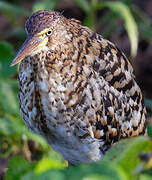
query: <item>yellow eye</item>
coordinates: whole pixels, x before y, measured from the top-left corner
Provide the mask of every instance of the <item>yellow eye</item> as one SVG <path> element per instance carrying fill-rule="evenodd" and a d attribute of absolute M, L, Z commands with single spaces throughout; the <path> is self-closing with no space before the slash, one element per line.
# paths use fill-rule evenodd
<path fill-rule="evenodd" d="M 52 31 L 50 30 L 45 34 L 48 36 L 50 36 L 52 33 Z"/>

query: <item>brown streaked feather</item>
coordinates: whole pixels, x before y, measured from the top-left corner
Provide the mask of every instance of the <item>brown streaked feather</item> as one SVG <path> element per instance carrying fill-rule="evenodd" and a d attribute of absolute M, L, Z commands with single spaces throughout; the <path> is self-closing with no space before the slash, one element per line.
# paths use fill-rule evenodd
<path fill-rule="evenodd" d="M 52 34 L 48 37 L 48 41 L 42 49 L 35 54 L 29 55 L 23 59 L 20 65 L 19 76 L 19 97 L 21 114 L 26 124 L 31 130 L 44 136 L 52 147 L 59 152 L 72 164 L 77 164 L 83 162 L 90 162 L 98 160 L 102 158 L 104 153 L 110 148 L 112 144 L 121 139 L 140 135 L 145 133 L 145 108 L 143 104 L 143 99 L 141 91 L 136 82 L 132 67 L 130 63 L 123 53 L 112 43 L 88 28 L 83 26 L 76 20 L 67 19 L 60 14 L 49 10 L 35 12 L 29 19 L 26 24 L 28 35 L 38 36 L 38 33 L 43 32 L 48 27 L 53 29 Z"/>

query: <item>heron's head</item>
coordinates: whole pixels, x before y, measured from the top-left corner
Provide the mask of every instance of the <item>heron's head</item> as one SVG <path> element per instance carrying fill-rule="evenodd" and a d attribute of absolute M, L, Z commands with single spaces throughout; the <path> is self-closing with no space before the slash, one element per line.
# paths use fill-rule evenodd
<path fill-rule="evenodd" d="M 27 37 L 24 43 L 19 50 L 16 56 L 12 62 L 11 65 L 12 66 L 18 63 L 28 56 L 30 56 L 34 55 L 40 51 L 48 48 L 48 46 L 49 40 L 53 37 L 51 37 L 55 28 L 56 28 L 56 24 L 60 18 L 61 19 L 64 18 L 60 13 L 49 10 L 41 10 L 36 12 L 26 21 L 25 28 L 27 32 Z"/>

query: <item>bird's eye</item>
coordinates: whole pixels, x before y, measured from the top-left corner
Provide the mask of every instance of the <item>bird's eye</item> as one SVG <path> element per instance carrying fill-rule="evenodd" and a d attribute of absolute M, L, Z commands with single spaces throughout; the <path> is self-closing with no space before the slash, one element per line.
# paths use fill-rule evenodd
<path fill-rule="evenodd" d="M 45 34 L 49 36 L 50 34 L 51 36 L 52 31 L 49 30 L 49 31 Z"/>

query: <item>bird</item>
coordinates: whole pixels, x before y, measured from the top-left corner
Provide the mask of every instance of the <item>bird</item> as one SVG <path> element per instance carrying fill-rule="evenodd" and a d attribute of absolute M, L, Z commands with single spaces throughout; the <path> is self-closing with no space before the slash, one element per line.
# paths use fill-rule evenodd
<path fill-rule="evenodd" d="M 10 65 L 13 66 L 19 63 L 18 82 L 19 86 L 18 93 L 21 115 L 25 123 L 29 130 L 44 137 L 54 150 L 58 152 L 72 165 L 76 165 L 82 163 L 91 163 L 102 159 L 107 151 L 119 140 L 145 134 L 146 130 L 146 110 L 144 105 L 142 93 L 136 81 L 133 68 L 130 62 L 121 50 L 114 44 L 86 26 L 83 26 L 80 21 L 73 18 L 70 19 L 63 16 L 60 12 L 49 10 L 39 10 L 31 15 L 24 25 L 28 36 Z"/>

